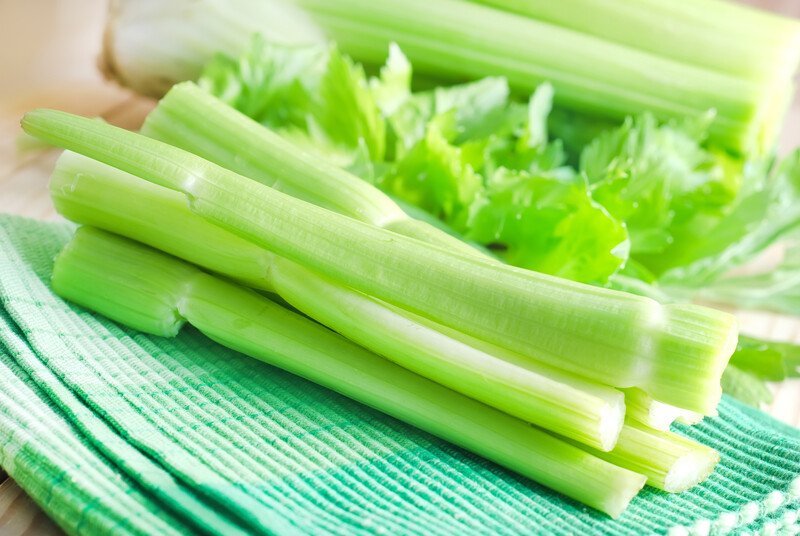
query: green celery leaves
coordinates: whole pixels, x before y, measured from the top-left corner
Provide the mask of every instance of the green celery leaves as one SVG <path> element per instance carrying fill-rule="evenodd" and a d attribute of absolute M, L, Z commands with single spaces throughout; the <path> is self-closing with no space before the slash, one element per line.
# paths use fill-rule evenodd
<path fill-rule="evenodd" d="M 282 132 L 309 148 L 315 147 L 322 153 L 336 153 L 335 148 L 351 151 L 353 160 L 362 145 L 366 147 L 371 159 L 378 161 L 383 159 L 385 148 L 385 124 L 368 84 L 363 67 L 340 53 L 333 47 L 286 47 L 267 43 L 256 35 L 249 50 L 237 60 L 220 55 L 207 65 L 198 83 L 202 87 L 241 112 L 271 128 Z"/>
<path fill-rule="evenodd" d="M 466 227 L 465 236 L 479 243 L 487 244 L 512 265 L 535 267 L 540 271 L 575 280 L 592 282 L 603 281 L 618 269 L 628 256 L 627 234 L 624 225 L 593 200 L 584 185 L 578 180 L 563 181 L 553 177 L 533 175 L 525 171 L 516 171 L 500 168 L 491 175 L 483 196 L 473 205 Z"/>
<path fill-rule="evenodd" d="M 445 221 L 450 222 L 469 207 L 482 187 L 480 178 L 475 172 L 468 160 L 468 155 L 460 148 L 449 143 L 440 126 L 432 122 L 426 130 L 424 137 L 411 147 L 405 155 L 378 181 L 378 185 L 388 193 L 421 208 Z"/>
<path fill-rule="evenodd" d="M 270 44 L 258 35 L 253 38 L 250 50 L 237 59 L 218 54 L 206 67 L 198 83 L 205 89 L 244 114 L 272 128 L 281 129 L 292 127 L 305 128 L 309 108 L 314 94 L 318 91 L 319 79 L 326 66 L 327 50 L 321 47 L 305 47 L 291 48 Z"/>
<path fill-rule="evenodd" d="M 653 116 L 646 114 L 635 118 L 629 118 L 618 128 L 603 132 L 584 148 L 580 156 L 580 171 L 586 175 L 595 199 L 606 207 L 613 215 L 627 223 L 631 238 L 631 252 L 647 267 L 653 261 L 650 257 L 663 253 L 676 239 L 676 230 L 699 213 L 713 211 L 726 204 L 736 193 L 736 185 L 727 184 L 727 176 L 712 154 L 700 146 L 711 117 L 691 123 L 659 125 Z"/>
<path fill-rule="evenodd" d="M 769 160 L 747 163 L 705 144 L 714 113 L 661 123 L 648 113 L 614 124 L 552 108 L 553 87 L 545 82 L 524 102 L 511 93 L 504 77 L 490 77 L 463 84 L 412 91 L 412 67 L 397 45 L 390 46 L 387 63 L 379 69 L 358 65 L 332 47 L 291 48 L 269 45 L 258 39 L 240 60 L 219 57 L 206 67 L 200 85 L 236 108 L 310 151 L 372 182 L 399 201 L 421 209 L 461 235 L 493 250 L 497 256 L 512 264 L 581 281 L 641 290 L 645 293 L 689 300 L 703 291 L 732 305 L 771 305 L 779 287 L 766 276 L 736 282 L 735 292 L 717 281 L 730 267 L 742 264 L 799 225 L 795 156 L 768 177 Z M 799 306 L 792 300 L 773 307 L 793 311 Z M 783 272 L 800 273 L 795 265 L 786 265 Z"/>

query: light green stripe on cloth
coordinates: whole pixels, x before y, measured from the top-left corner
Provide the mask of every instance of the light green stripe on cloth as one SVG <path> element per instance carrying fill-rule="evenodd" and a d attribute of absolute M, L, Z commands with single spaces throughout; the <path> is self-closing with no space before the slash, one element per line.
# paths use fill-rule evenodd
<path fill-rule="evenodd" d="M 4 311 L 0 311 L 0 339 L 5 345 L 6 350 L 15 360 L 15 366 L 23 366 L 49 400 L 56 404 L 73 426 L 118 468 L 152 493 L 155 498 L 182 518 L 190 526 L 204 533 L 211 534 L 221 533 L 235 535 L 245 533 L 234 520 L 229 519 L 212 508 L 184 486 L 175 480 L 173 476 L 122 438 L 88 407 L 81 402 L 50 370 L 42 364 L 28 346 Z"/>
<path fill-rule="evenodd" d="M 612 520 L 499 467 L 314 384 L 221 347 L 189 328 L 174 340 L 135 333 L 54 297 L 47 284 L 53 257 L 69 236 L 69 226 L 0 216 L 0 298 L 10 324 L 0 337 L 14 359 L 11 363 L 43 385 L 35 394 L 51 412 L 63 410 L 73 424 L 64 423 L 76 444 L 96 444 L 90 455 L 136 483 L 140 504 L 157 501 L 168 506 L 187 533 L 201 529 L 227 534 L 221 523 L 232 523 L 251 533 L 426 534 L 648 534 L 710 529 L 760 531 L 793 526 L 792 515 L 800 506 L 800 433 L 729 399 L 722 401 L 720 417 L 680 431 L 720 450 L 722 459 L 717 471 L 704 484 L 678 496 L 646 489 L 618 520 Z M 46 478 L 36 473 L 21 483 L 37 502 L 49 504 L 48 512 L 58 511 Z M 120 515 L 117 503 L 94 503 L 89 497 L 68 507 Z M 45 450 L 24 457 L 33 467 L 48 466 L 55 454 Z M 0 431 L 13 429 L 19 419 L 1 404 Z M 16 464 L 21 449 L 0 447 L 4 464 Z M 127 462 L 130 457 L 152 464 L 158 478 Z M 15 373 L 0 368 L 2 385 Z M 199 522 L 186 513 L 193 511 L 208 522 Z"/>
<path fill-rule="evenodd" d="M 146 534 L 154 532 L 165 535 L 182 534 L 182 525 L 149 497 L 141 493 L 136 484 L 127 479 L 96 450 L 78 435 L 57 408 L 49 405 L 47 397 L 9 355 L 0 350 L 0 377 L 2 381 L 0 392 L 0 464 L 36 501 L 56 522 L 70 534 Z"/>

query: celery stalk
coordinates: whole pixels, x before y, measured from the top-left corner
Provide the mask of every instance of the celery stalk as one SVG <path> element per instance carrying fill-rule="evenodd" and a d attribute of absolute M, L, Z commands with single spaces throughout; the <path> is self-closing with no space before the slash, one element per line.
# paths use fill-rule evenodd
<path fill-rule="evenodd" d="M 555 2 L 548 0 L 471 0 L 476 2 L 544 21 L 685 63 L 750 79 L 771 79 L 785 83 L 790 80 L 800 58 L 800 22 L 731 2 L 716 0 L 610 0 L 562 0 Z"/>
<path fill-rule="evenodd" d="M 158 335 L 172 335 L 187 321 L 205 334 L 224 345 L 332 389 L 491 460 L 616 518 L 644 484 L 645 476 L 608 463 L 533 426 L 415 374 L 360 347 L 308 319 L 287 310 L 253 292 L 208 275 L 183 262 L 129 240 L 92 228 L 81 228 L 57 258 L 53 275 L 53 287 L 60 295 L 121 322 Z"/>
<path fill-rule="evenodd" d="M 190 212 L 181 194 L 159 186 L 145 183 L 130 174 L 74 153 L 65 152 L 58 160 L 51 179 L 51 194 L 58 211 L 73 221 L 107 230 L 150 245 L 213 271 L 219 271 L 220 263 L 213 262 L 222 256 L 229 265 L 223 267 L 225 275 L 241 281 L 255 280 L 258 288 L 271 288 L 294 307 L 352 340 L 423 376 L 519 418 L 601 450 L 611 450 L 618 436 L 625 416 L 624 398 L 620 392 L 531 362 L 498 348 L 486 349 L 472 341 L 464 341 L 442 327 L 332 282 L 263 250 L 260 256 L 253 253 L 254 246 L 215 226 L 211 242 L 196 238 L 208 233 L 210 224 Z M 252 257 L 264 262 L 259 279 L 245 271 L 240 277 L 237 266 L 248 269 Z"/>
<path fill-rule="evenodd" d="M 182 150 L 122 129 L 62 112 L 39 110 L 26 114 L 22 125 L 29 134 L 91 157 L 155 183 L 185 193 L 193 211 L 212 222 L 283 257 L 345 285 L 470 335 L 551 365 L 615 387 L 639 386 L 660 400 L 705 414 L 713 411 L 722 393 L 718 381 L 736 343 L 736 324 L 734 316 L 696 305 L 660 304 L 648 298 L 585 285 L 459 254 L 342 216 L 291 197 L 222 168 Z"/>
<path fill-rule="evenodd" d="M 457 0 L 382 0 L 293 0 L 308 11 L 344 51 L 360 61 L 380 63 L 390 42 L 398 43 L 418 71 L 456 79 L 494 75 L 506 76 L 515 90 L 527 93 L 546 80 L 554 84 L 556 104 L 589 113 L 620 118 L 626 115 L 649 111 L 662 118 L 697 116 L 712 108 L 718 113 L 710 133 L 717 142 L 737 150 L 761 150 L 773 144 L 781 122 L 772 112 L 790 80 L 751 80 L 677 61 L 566 28 L 485 6 Z"/>
<path fill-rule="evenodd" d="M 713 471 L 719 460 L 719 453 L 711 448 L 674 433 L 654 430 L 634 421 L 625 424 L 615 448 L 609 452 L 602 452 L 587 448 L 588 451 L 614 464 L 645 475 L 649 485 L 668 492 L 676 493 L 684 491 L 705 480 Z"/>
<path fill-rule="evenodd" d="M 278 260 L 273 270 L 274 284 L 279 295 L 293 306 L 352 340 L 423 376 L 519 418 L 604 451 L 612 449 L 617 441 L 625 415 L 624 396 L 618 391 L 521 358 L 510 359 L 506 353 L 493 354 L 449 336 L 436 324 L 430 325 L 422 318 L 321 278 L 299 266 L 284 260 Z"/>
<path fill-rule="evenodd" d="M 652 429 L 662 431 L 668 431 L 673 422 L 679 421 L 688 424 L 696 424 L 702 420 L 703 416 L 697 413 L 657 401 L 645 392 L 637 388 L 629 388 L 624 390 L 625 396 L 626 416 Z"/>
<path fill-rule="evenodd" d="M 654 55 L 711 71 L 725 73 L 767 89 L 762 102 L 752 121 L 761 125 L 760 131 L 752 131 L 752 146 L 758 150 L 772 149 L 794 92 L 794 79 L 800 59 L 800 21 L 779 16 L 736 3 L 717 0 L 673 0 L 666 2 L 659 0 L 566 0 L 555 2 L 548 0 L 470 0 L 475 2 L 550 23 Z"/>
<path fill-rule="evenodd" d="M 391 199 L 379 189 L 344 170 L 304 151 L 201 89 L 190 81 L 173 87 L 148 116 L 141 130 L 142 134 L 186 150 L 228 169 L 295 197 L 356 219 L 434 244 L 467 254 L 480 254 L 477 250 L 460 240 L 429 224 L 411 218 Z"/>

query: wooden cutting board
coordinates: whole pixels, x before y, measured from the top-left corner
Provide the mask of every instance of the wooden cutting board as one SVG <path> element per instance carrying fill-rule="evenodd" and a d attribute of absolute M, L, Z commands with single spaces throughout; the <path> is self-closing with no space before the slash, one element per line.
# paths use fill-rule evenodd
<path fill-rule="evenodd" d="M 0 212 L 18 214 L 41 219 L 57 219 L 47 193 L 47 179 L 59 152 L 53 149 L 25 148 L 29 143 L 20 140 L 19 119 L 24 111 L 37 107 L 50 107 L 90 116 L 99 116 L 113 124 L 132 129 L 138 128 L 153 103 L 103 81 L 95 69 L 94 60 L 97 54 L 105 8 L 104 0 L 42 0 L 35 2 L 18 2 L 0 0 L 0 21 L 13 23 L 0 30 L 0 73 L 4 73 L 0 80 Z M 0 471 L 0 536 L 61 534 L 59 530 L 20 489 Z M 800 319 L 779 315 L 756 312 L 736 312 L 746 331 L 755 335 L 800 343 Z M 800 427 L 800 379 L 774 386 L 775 400 L 765 410 L 780 420 Z M 796 104 L 791 111 L 781 145 L 785 149 L 800 145 L 800 107 Z M 751 2 L 800 17 L 800 3 L 796 0 L 755 0 Z"/>

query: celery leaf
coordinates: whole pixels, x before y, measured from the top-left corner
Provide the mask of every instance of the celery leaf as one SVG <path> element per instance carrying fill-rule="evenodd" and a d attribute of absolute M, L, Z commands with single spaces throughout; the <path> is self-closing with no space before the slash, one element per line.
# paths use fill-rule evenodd
<path fill-rule="evenodd" d="M 730 279 L 727 283 L 722 276 L 732 268 L 744 263 L 780 240 L 794 237 L 800 229 L 800 149 L 790 155 L 767 176 L 760 164 L 749 174 L 746 168 L 744 183 L 748 188 L 736 201 L 725 216 L 699 231 L 683 254 L 675 257 L 681 262 L 662 274 L 661 281 L 663 285 L 679 292 L 683 289 L 702 289 L 733 305 L 756 306 L 767 304 L 773 299 L 784 299 L 784 304 L 778 309 L 796 313 L 800 312 L 799 304 L 789 305 L 787 291 L 793 288 L 800 272 L 800 253 L 794 252 L 787 255 L 784 263 L 772 274 L 753 275 Z"/>
<path fill-rule="evenodd" d="M 267 43 L 263 38 L 255 35 L 249 49 L 238 60 L 218 54 L 205 68 L 198 82 L 200 86 L 251 118 L 268 126 L 283 128 L 288 126 L 305 127 L 308 111 L 327 60 L 328 52 L 324 47 L 302 47 L 292 48 Z"/>
<path fill-rule="evenodd" d="M 386 141 L 385 132 L 385 122 L 367 82 L 363 67 L 340 53 L 336 48 L 331 48 L 326 69 L 320 83 L 318 98 L 312 117 L 326 138 L 336 144 L 356 150 L 361 142 L 365 144 L 372 159 L 378 161 L 384 158 Z"/>
<path fill-rule="evenodd" d="M 612 215 L 626 222 L 631 238 L 631 252 L 634 257 L 657 255 L 664 252 L 675 240 L 675 229 L 698 212 L 712 210 L 725 205 L 737 192 L 726 180 L 727 176 L 712 154 L 700 146 L 708 120 L 701 127 L 672 123 L 660 125 L 649 113 L 634 118 L 628 118 L 622 126 L 602 133 L 583 149 L 580 158 L 580 171 L 587 177 L 594 199 L 607 208 Z M 639 260 L 647 265 L 647 260 L 643 257 Z"/>
<path fill-rule="evenodd" d="M 628 252 L 627 233 L 623 224 L 609 215 L 604 208 L 592 200 L 585 187 L 579 180 L 565 180 L 554 177 L 532 175 L 525 171 L 514 171 L 500 168 L 490 176 L 486 189 L 471 208 L 464 236 L 482 244 L 487 244 L 502 258 L 511 264 L 579 281 L 592 282 L 604 281 L 626 261 Z"/>
<path fill-rule="evenodd" d="M 415 144 L 388 172 L 378 183 L 386 192 L 420 208 L 447 222 L 451 221 L 471 204 L 477 193 L 482 187 L 480 178 L 466 158 L 465 151 L 449 142 L 443 132 L 447 127 L 440 126 L 447 121 L 429 123 L 424 138 Z"/>

